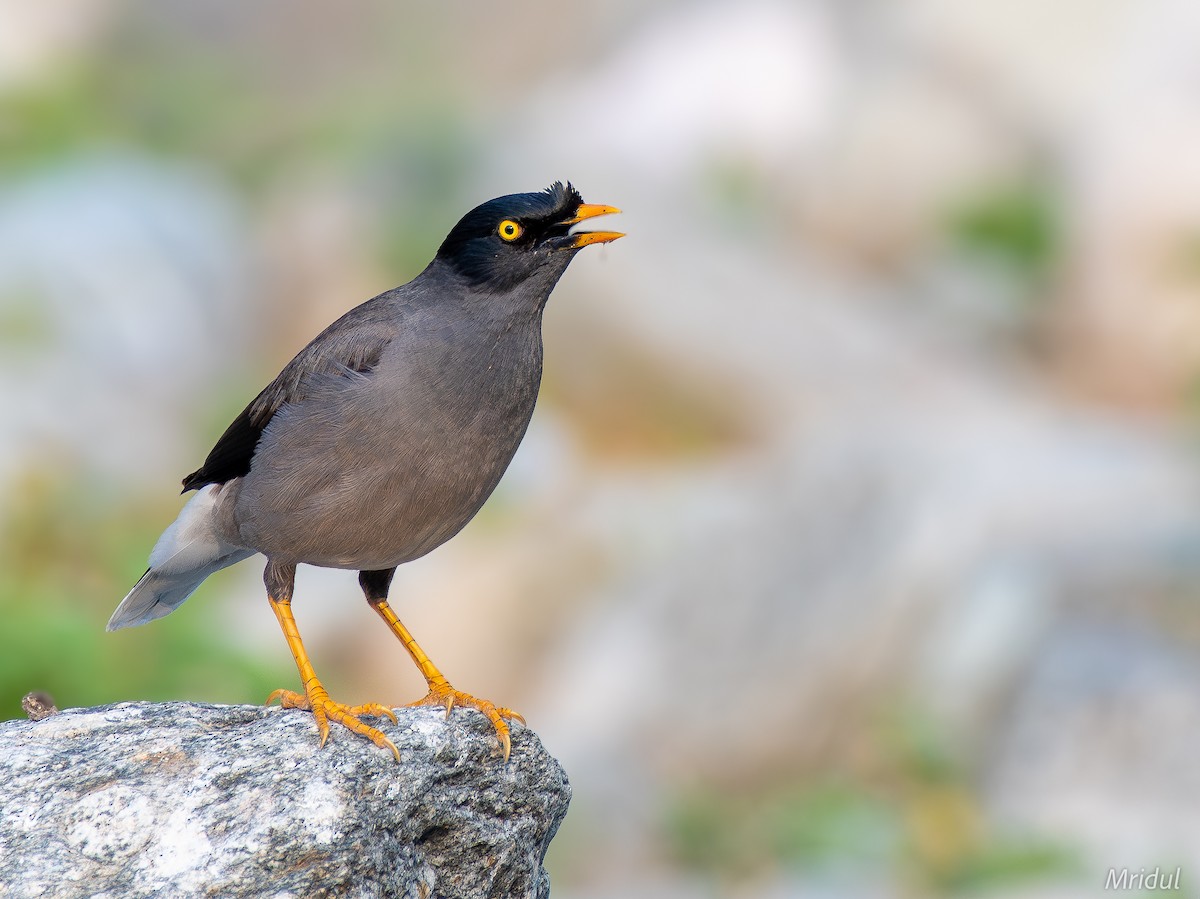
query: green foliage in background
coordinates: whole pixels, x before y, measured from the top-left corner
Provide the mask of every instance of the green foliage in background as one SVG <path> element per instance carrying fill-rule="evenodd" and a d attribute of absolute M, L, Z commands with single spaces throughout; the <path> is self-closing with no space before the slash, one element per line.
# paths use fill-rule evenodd
<path fill-rule="evenodd" d="M 743 878 L 785 864 L 809 869 L 850 864 L 876 870 L 895 856 L 902 825 L 894 809 L 849 783 L 825 782 L 812 784 L 790 784 L 780 789 L 763 792 L 730 791 L 699 787 L 675 800 L 668 814 L 666 828 L 674 854 L 687 867 L 721 877 Z"/>
<path fill-rule="evenodd" d="M 990 826 L 975 790 L 940 729 L 928 717 L 909 707 L 887 715 L 869 742 L 877 756 L 859 770 L 798 777 L 749 788 L 699 785 L 672 800 L 664 824 L 664 834 L 675 861 L 720 883 L 748 884 L 780 870 L 843 881 L 869 871 L 909 884 L 915 895 L 955 896 L 1077 877 L 1080 870 L 1071 849 L 1029 834 L 1011 832 Z"/>
<path fill-rule="evenodd" d="M 948 216 L 948 229 L 952 242 L 960 251 L 999 263 L 1025 282 L 1030 291 L 1035 292 L 1045 284 L 1060 253 L 1062 240 L 1054 196 L 1049 184 L 1032 177 L 1027 181 L 997 185 L 963 199 Z"/>
<path fill-rule="evenodd" d="M 400 282 L 417 274 L 453 222 L 446 212 L 467 207 L 474 198 L 463 193 L 488 144 L 464 126 L 467 119 L 451 84 L 417 91 L 404 81 L 403 68 L 369 73 L 348 65 L 303 85 L 290 83 L 304 74 L 291 59 L 266 59 L 250 46 L 224 46 L 218 60 L 202 35 L 171 29 L 151 16 L 124 23 L 132 32 L 117 31 L 50 77 L 0 92 L 0 182 L 18 183 L 23 175 L 93 153 L 128 153 L 133 158 L 154 155 L 204 169 L 227 181 L 251 209 L 321 178 L 334 178 L 371 217 L 372 251 L 388 275 Z M 403 33 L 397 36 L 398 48 L 419 39 Z M 410 46 L 410 56 L 429 50 Z"/>
<path fill-rule="evenodd" d="M 138 507 L 121 495 L 110 495 L 87 480 L 56 481 L 46 476 L 32 476 L 17 484 L 7 499 L 0 531 L 0 646 L 0 718 L 21 717 L 20 699 L 29 691 L 48 691 L 61 709 L 135 699 L 261 702 L 272 689 L 295 680 L 294 672 L 285 656 L 267 663 L 233 647 L 200 602 L 149 626 L 108 634 L 103 628 L 112 610 L 143 570 L 150 547 L 172 512 Z M 219 575 L 207 589 L 221 589 Z"/>

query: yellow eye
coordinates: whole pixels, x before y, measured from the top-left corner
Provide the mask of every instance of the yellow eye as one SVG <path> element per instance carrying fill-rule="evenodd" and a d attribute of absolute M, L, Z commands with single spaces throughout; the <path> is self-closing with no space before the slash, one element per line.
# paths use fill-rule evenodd
<path fill-rule="evenodd" d="M 515 240 L 520 237 L 523 232 L 522 226 L 513 220 L 505 220 L 498 226 L 498 234 L 504 240 L 510 242 Z"/>

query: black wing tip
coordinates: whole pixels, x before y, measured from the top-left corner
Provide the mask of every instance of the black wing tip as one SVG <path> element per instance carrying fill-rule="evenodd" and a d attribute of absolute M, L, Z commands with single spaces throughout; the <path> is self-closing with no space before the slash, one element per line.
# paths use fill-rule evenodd
<path fill-rule="evenodd" d="M 181 495 L 192 490 L 197 490 L 209 484 L 221 484 L 247 474 L 250 466 L 250 458 L 241 459 L 229 459 L 225 458 L 217 460 L 215 465 L 208 464 L 185 477 L 182 481 Z"/>
<path fill-rule="evenodd" d="M 245 475 L 249 472 L 254 454 L 265 423 L 256 425 L 252 411 L 255 404 L 253 403 L 239 414 L 218 440 L 200 468 L 182 479 L 183 493 L 200 488 L 212 483 L 220 484 Z"/>

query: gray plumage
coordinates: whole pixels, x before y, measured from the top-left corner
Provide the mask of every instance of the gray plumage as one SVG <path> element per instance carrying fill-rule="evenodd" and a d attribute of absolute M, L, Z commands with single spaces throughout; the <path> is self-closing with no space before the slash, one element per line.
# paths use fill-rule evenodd
<path fill-rule="evenodd" d="M 501 198 L 471 211 L 449 235 L 435 259 L 418 277 L 347 312 L 304 348 L 237 418 L 200 469 L 185 479 L 185 488 L 199 490 L 154 547 L 147 572 L 112 615 L 108 630 L 147 622 L 176 609 L 209 574 L 259 552 L 283 567 L 304 564 L 379 572 L 420 557 L 456 534 L 476 513 L 498 483 L 518 447 L 533 413 L 542 373 L 541 319 L 548 296 L 579 248 L 601 237 L 567 233 L 582 199 L 571 187 L 556 185 L 546 192 Z M 496 236 L 497 216 L 517 218 L 528 232 L 510 245 Z"/>

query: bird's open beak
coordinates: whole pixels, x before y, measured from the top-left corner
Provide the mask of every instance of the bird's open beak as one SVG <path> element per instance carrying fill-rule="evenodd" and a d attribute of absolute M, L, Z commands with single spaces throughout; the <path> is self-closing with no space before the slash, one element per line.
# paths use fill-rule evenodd
<path fill-rule="evenodd" d="M 576 249 L 581 248 L 590 244 L 610 242 L 625 236 L 622 232 L 604 231 L 582 232 L 570 235 L 572 240 L 568 247 Z M 615 207 L 597 204 L 581 204 L 572 218 L 564 220 L 562 224 L 573 225 L 590 218 L 605 215 L 618 213 L 622 210 Z"/>

